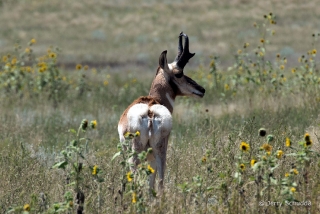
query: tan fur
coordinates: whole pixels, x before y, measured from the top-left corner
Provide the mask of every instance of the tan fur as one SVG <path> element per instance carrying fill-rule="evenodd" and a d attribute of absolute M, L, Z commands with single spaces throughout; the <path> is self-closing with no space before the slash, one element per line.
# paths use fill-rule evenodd
<path fill-rule="evenodd" d="M 155 77 L 153 81 L 150 89 L 149 96 L 154 98 L 156 100 L 161 104 L 168 108 L 168 109 L 172 114 L 173 110 L 173 107 L 170 103 L 166 96 L 166 93 L 168 93 L 170 97 L 175 101 L 176 95 L 175 93 L 168 83 L 168 81 L 166 77 L 167 74 L 164 73 L 163 69 L 159 68 L 161 69 L 158 69 L 157 74 Z"/>

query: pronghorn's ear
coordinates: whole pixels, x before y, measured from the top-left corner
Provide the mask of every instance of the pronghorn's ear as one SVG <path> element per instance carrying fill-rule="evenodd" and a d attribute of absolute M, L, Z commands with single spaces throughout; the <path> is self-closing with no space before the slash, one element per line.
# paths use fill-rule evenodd
<path fill-rule="evenodd" d="M 159 65 L 164 71 L 169 72 L 170 70 L 168 66 L 166 54 L 167 54 L 167 50 L 166 50 L 162 52 L 159 58 Z"/>

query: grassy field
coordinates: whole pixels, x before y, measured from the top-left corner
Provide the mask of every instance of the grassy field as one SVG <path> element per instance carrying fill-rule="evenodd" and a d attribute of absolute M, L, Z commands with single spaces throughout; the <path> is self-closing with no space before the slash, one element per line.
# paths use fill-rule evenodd
<path fill-rule="evenodd" d="M 76 213 L 77 199 L 84 195 L 84 213 L 299 213 L 320 213 L 320 169 L 319 119 L 320 86 L 318 49 L 318 1 L 303 3 L 299 1 L 280 2 L 232 1 L 225 3 L 221 1 L 172 1 L 159 5 L 152 1 L 142 1 L 133 5 L 126 1 L 44 1 L 0 0 L 0 18 L 1 22 L 0 47 L 0 213 Z M 206 89 L 206 95 L 201 99 L 177 97 L 173 114 L 174 123 L 169 142 L 164 195 L 155 197 L 148 192 L 146 177 L 151 171 L 144 162 L 132 179 L 126 161 L 131 152 L 122 151 L 117 134 L 117 124 L 120 116 L 127 106 L 139 96 L 148 94 L 152 79 L 155 74 L 159 55 L 165 48 L 169 52 L 169 62 L 176 55 L 177 36 L 182 29 L 190 36 L 190 51 L 198 53 L 186 67 L 184 71 Z"/>
<path fill-rule="evenodd" d="M 57 1 L 53 2 L 33 0 L 1 0 L 0 13 L 1 28 L 0 37 L 0 53 L 6 53 L 12 50 L 12 46 L 17 40 L 26 43 L 32 38 L 36 38 L 38 42 L 36 52 L 41 54 L 51 45 L 57 46 L 63 49 L 63 57 L 60 62 L 67 65 L 79 62 L 83 62 L 114 66 L 124 63 L 139 64 L 152 67 L 163 49 L 168 49 L 169 58 L 174 58 L 177 43 L 173 42 L 181 30 L 190 35 L 191 43 L 191 50 L 197 51 L 197 57 L 192 60 L 191 65 L 196 66 L 203 61 L 207 62 L 210 55 L 220 56 L 223 65 L 229 65 L 234 55 L 244 42 L 249 42 L 253 45 L 257 45 L 264 32 L 252 28 L 254 22 L 262 22 L 265 14 L 272 12 L 278 16 L 277 24 L 274 28 L 277 36 L 270 42 L 269 49 L 275 53 L 280 52 L 292 59 L 290 63 L 297 64 L 297 59 L 305 50 L 305 46 L 311 43 L 311 36 L 319 28 L 317 20 L 319 20 L 319 1 L 313 1 L 303 2 L 295 0 L 285 1 L 271 1 L 235 0 L 226 2 L 201 0 L 197 1 L 180 0 L 168 1 L 162 4 L 158 4 L 154 1 L 146 0 L 140 0 L 133 4 L 129 1 L 100 0 L 90 1 Z M 268 57 L 275 57 L 271 53 Z"/>

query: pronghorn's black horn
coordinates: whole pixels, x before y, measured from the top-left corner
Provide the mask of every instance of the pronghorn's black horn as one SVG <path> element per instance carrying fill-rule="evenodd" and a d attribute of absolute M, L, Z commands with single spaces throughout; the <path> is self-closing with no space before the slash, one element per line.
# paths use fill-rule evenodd
<path fill-rule="evenodd" d="M 190 53 L 189 50 L 189 40 L 187 35 L 182 32 L 180 33 L 179 42 L 179 48 L 180 46 L 180 42 L 182 43 L 182 35 L 185 39 L 184 46 L 183 48 L 180 49 L 183 49 L 182 53 L 179 57 L 178 61 L 177 62 L 177 66 L 181 69 L 183 70 L 185 66 L 188 62 L 190 58 L 191 58 L 196 54 L 194 53 Z M 179 53 L 178 54 L 179 56 Z M 182 45 L 181 46 L 182 47 Z"/>
<path fill-rule="evenodd" d="M 174 61 L 175 62 L 177 62 L 181 56 L 181 55 L 183 51 L 182 40 L 183 32 L 181 32 L 179 36 L 178 51 L 177 55 Z"/>

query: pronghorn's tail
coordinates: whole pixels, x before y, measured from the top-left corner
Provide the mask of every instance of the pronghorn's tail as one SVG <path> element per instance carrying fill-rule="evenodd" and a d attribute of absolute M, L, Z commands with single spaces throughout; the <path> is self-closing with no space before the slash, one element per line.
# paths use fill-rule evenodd
<path fill-rule="evenodd" d="M 151 107 L 146 104 L 140 103 L 132 106 L 129 110 L 127 115 L 128 119 L 128 127 L 130 132 L 134 132 L 139 131 L 140 135 L 141 142 L 144 146 L 151 138 L 153 142 L 158 142 L 161 137 L 167 136 L 171 132 L 172 126 L 172 118 L 171 114 L 168 109 L 164 106 L 159 104 L 152 105 Z"/>

